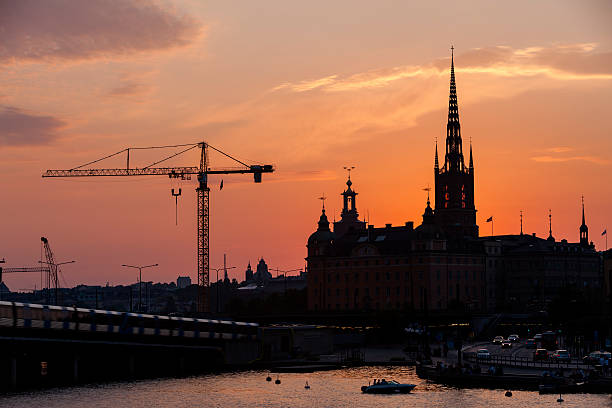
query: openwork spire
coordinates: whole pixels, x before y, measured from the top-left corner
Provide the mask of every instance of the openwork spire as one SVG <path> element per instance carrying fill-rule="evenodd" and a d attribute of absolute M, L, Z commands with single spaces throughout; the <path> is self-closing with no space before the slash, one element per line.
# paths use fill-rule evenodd
<path fill-rule="evenodd" d="M 465 168 L 464 159 L 462 151 L 462 143 L 459 119 L 458 106 L 454 67 L 454 47 L 451 47 L 451 74 L 450 81 L 449 104 L 446 144 L 446 152 L 444 170 L 447 172 L 465 172 Z"/>
<path fill-rule="evenodd" d="M 448 122 L 454 122 L 459 123 L 458 105 L 456 89 L 456 85 L 454 69 L 454 47 L 451 47 L 451 69 L 450 86 L 449 103 Z"/>

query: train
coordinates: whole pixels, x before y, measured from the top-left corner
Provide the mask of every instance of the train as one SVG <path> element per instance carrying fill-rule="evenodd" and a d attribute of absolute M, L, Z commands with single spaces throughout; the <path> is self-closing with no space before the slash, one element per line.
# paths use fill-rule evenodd
<path fill-rule="evenodd" d="M 204 319 L 103 310 L 14 302 L 0 301 L 0 328 L 53 330 L 52 331 L 102 333 L 132 336 L 149 336 L 202 339 L 236 340 L 240 339 L 255 340 L 260 339 L 260 331 L 258 323 L 240 322 L 228 320 Z"/>

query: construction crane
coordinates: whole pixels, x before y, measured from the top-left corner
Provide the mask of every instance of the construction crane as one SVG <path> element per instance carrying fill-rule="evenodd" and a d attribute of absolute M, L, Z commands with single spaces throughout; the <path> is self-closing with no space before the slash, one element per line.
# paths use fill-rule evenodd
<path fill-rule="evenodd" d="M 55 262 L 54 256 L 48 241 L 47 237 L 41 237 L 41 242 L 44 248 L 45 257 L 46 261 L 40 261 L 40 262 L 48 265 L 49 271 L 46 276 L 46 287 L 48 291 L 48 297 L 49 295 L 48 303 L 51 303 L 50 299 L 51 295 L 51 289 L 54 288 L 54 295 L 53 304 L 58 305 L 59 303 L 59 275 L 60 271 L 59 266 L 75 262 L 75 260 L 58 263 Z"/>
<path fill-rule="evenodd" d="M 255 183 L 261 183 L 263 173 L 271 173 L 275 168 L 271 165 L 249 165 L 212 146 L 205 142 L 200 143 L 163 146 L 128 148 L 96 160 L 68 170 L 47 170 L 41 177 L 78 177 L 101 176 L 128 176 L 165 175 L 171 178 L 189 179 L 191 175 L 197 175 L 198 185 L 196 189 L 197 197 L 197 273 L 199 290 L 198 303 L 198 312 L 203 313 L 209 311 L 207 291 L 209 284 L 209 197 L 208 176 L 218 174 L 240 174 L 253 173 Z M 175 148 L 187 147 L 185 149 L 141 168 L 130 168 L 130 151 L 148 149 Z M 193 149 L 200 149 L 200 155 L 199 166 L 187 167 L 154 167 L 161 163 L 192 150 Z M 239 168 L 210 168 L 208 150 L 210 148 L 239 164 Z M 83 168 L 123 153 L 126 153 L 126 168 Z"/>

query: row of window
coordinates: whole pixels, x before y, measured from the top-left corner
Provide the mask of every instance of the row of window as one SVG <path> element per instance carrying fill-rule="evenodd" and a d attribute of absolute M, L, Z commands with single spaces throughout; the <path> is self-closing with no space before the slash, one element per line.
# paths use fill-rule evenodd
<path fill-rule="evenodd" d="M 343 290 L 336 288 L 335 291 L 328 287 L 326 291 L 328 297 L 332 297 L 334 293 L 336 297 L 340 297 L 342 293 L 348 298 L 351 294 L 356 298 L 363 294 L 366 299 L 371 295 L 369 286 L 361 289 L 359 288 L 355 288 L 351 291 L 348 287 Z M 388 297 L 391 296 L 392 292 L 397 296 L 401 295 L 402 291 L 401 287 L 398 286 L 393 288 L 389 287 L 374 287 L 372 293 L 376 298 L 383 294 Z M 458 284 L 454 288 L 451 284 L 448 288 L 448 293 L 449 297 L 461 296 L 461 288 Z M 464 292 L 465 296 L 478 296 L 478 290 L 476 286 L 464 286 Z M 411 296 L 410 287 L 405 286 L 403 290 L 405 298 Z M 436 285 L 436 293 L 439 297 L 441 294 L 441 285 Z M 420 286 L 419 291 L 420 298 L 424 296 L 424 288 Z M 315 297 L 319 297 L 319 292 L 318 288 L 314 288 L 314 293 Z M 484 285 L 481 289 L 481 296 L 485 297 L 485 288 Z"/>
<path fill-rule="evenodd" d="M 391 281 L 393 275 L 397 282 L 402 277 L 400 271 L 397 271 L 393 274 L 390 272 L 385 272 L 383 273 L 378 271 L 373 273 L 375 281 L 380 281 L 381 277 L 388 281 Z M 448 271 L 448 280 L 461 280 L 463 275 L 465 280 L 470 280 L 470 273 L 467 271 Z M 327 274 L 327 282 L 332 284 L 332 281 L 339 282 L 341 281 L 341 273 L 331 274 Z M 344 281 L 349 283 L 351 275 L 350 273 L 344 273 Z M 365 281 L 368 281 L 371 273 L 367 270 L 363 275 Z M 404 271 L 404 280 L 410 280 L 410 271 Z M 360 277 L 360 273 L 358 272 L 353 273 L 354 281 L 359 281 Z M 436 270 L 435 275 L 437 280 L 441 280 L 441 270 Z M 477 281 L 478 275 L 478 271 L 472 271 L 472 279 Z M 424 275 L 424 271 L 417 271 L 418 279 L 423 279 Z M 485 281 L 485 271 L 481 271 L 481 279 Z M 314 274 L 314 279 L 315 285 L 319 281 L 318 276 Z M 332 278 L 333 274 L 334 278 Z"/>
<path fill-rule="evenodd" d="M 390 260 L 392 259 L 379 260 L 381 259 L 376 259 L 374 260 L 361 260 L 347 261 L 325 262 L 320 265 L 315 262 L 311 262 L 311 267 L 316 268 L 320 266 L 324 267 L 357 266 L 384 265 L 414 264 L 410 259 L 405 259 L 403 263 L 401 259 Z M 437 257 L 433 259 L 433 263 L 438 264 L 483 264 L 485 259 L 479 258 L 452 258 L 444 259 Z M 420 257 L 419 256 L 417 264 L 424 264 L 424 258 Z M 426 264 L 430 264 L 425 258 Z"/>

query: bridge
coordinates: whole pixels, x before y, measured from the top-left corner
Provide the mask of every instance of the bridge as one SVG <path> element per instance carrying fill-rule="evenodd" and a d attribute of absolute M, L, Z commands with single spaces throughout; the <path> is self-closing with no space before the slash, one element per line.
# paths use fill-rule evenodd
<path fill-rule="evenodd" d="M 246 364 L 259 358 L 261 330 L 258 324 L 225 320 L 186 318 L 91 309 L 0 301 L 0 345 L 3 351 L 0 355 L 0 387 L 9 389 L 63 385 L 72 383 L 188 375 L 215 370 L 229 366 Z"/>

